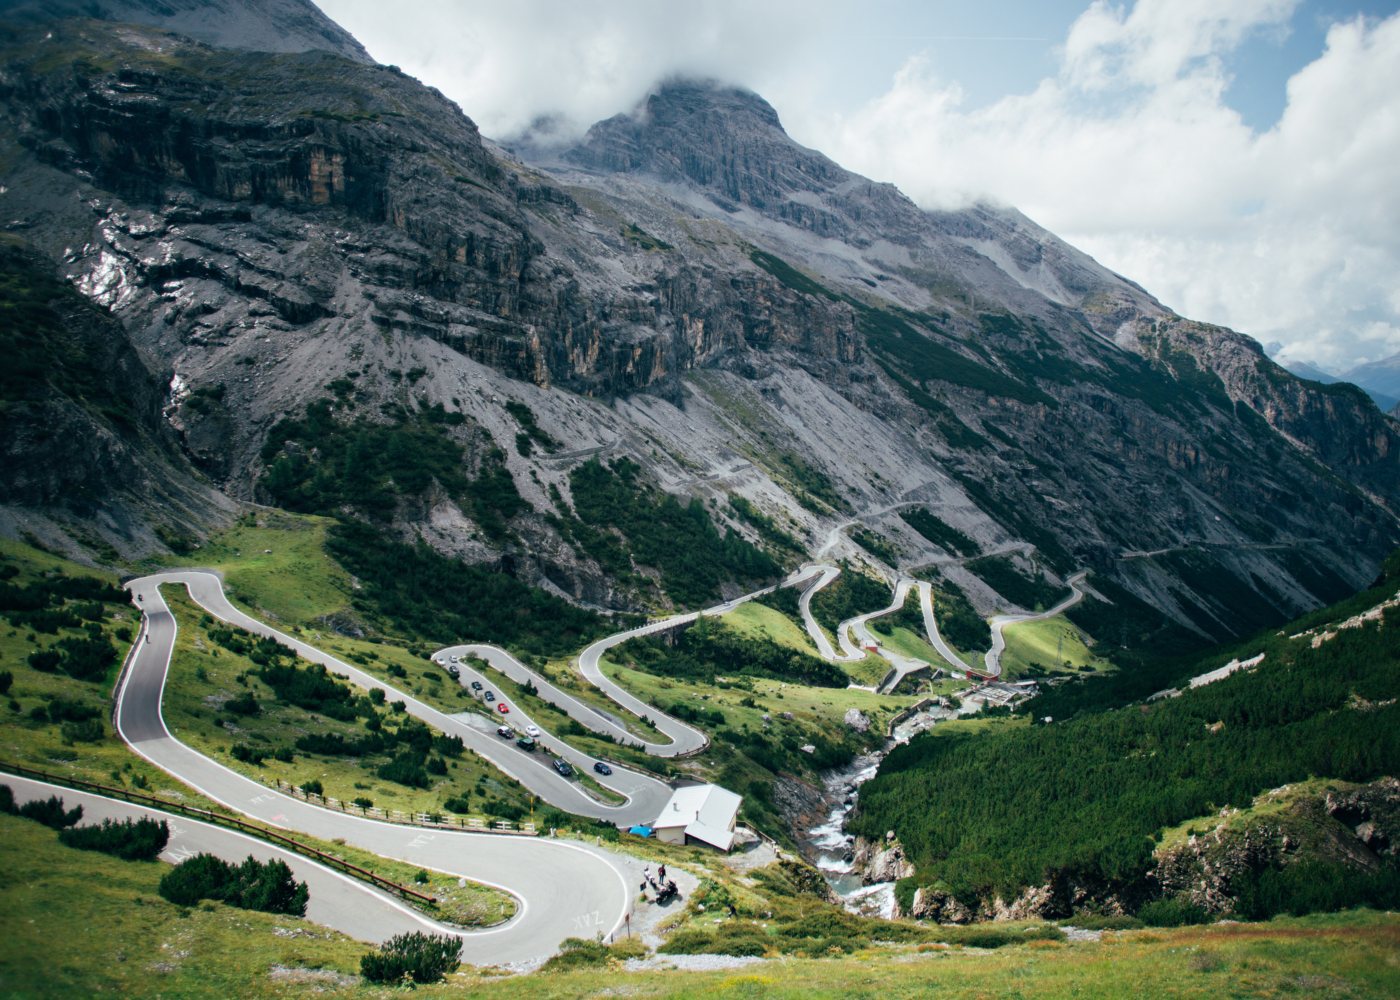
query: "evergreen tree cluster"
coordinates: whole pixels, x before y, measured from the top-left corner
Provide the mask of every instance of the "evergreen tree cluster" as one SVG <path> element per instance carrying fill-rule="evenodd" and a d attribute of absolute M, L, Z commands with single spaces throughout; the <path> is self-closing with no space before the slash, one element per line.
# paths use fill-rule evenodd
<path fill-rule="evenodd" d="M 698 497 L 684 502 L 643 480 L 641 466 L 623 457 L 606 466 L 594 458 L 570 472 L 570 485 L 577 517 L 558 521 L 560 528 L 612 576 L 641 583 L 636 567 L 649 567 L 660 573 L 662 589 L 678 607 L 699 607 L 719 599 L 721 584 L 732 581 L 747 583 L 772 579 L 782 571 L 773 558 L 733 531 L 722 535 Z"/>
<path fill-rule="evenodd" d="M 1027 887 L 1061 879 L 1110 890 L 1126 898 L 1144 898 L 1154 833 L 1230 804 L 1246 807 L 1259 792 L 1315 775 L 1364 782 L 1400 769 L 1400 610 L 1390 608 L 1381 619 L 1319 644 L 1271 633 L 1260 639 L 1266 657 L 1261 665 L 1177 697 L 1037 726 L 1005 728 L 974 734 L 926 734 L 891 752 L 876 778 L 864 785 L 850 831 L 874 838 L 895 829 L 917 867 L 919 884 L 941 883 L 969 903 L 998 894 L 1008 899 Z M 1272 908 L 1285 890 L 1277 880 L 1259 891 L 1273 893 Z"/>
<path fill-rule="evenodd" d="M 537 655 L 560 655 L 575 651 L 607 630 L 607 624 L 598 616 L 492 568 L 465 564 L 436 552 L 424 544 L 407 546 L 360 522 L 347 522 L 331 528 L 326 548 L 337 561 L 360 580 L 363 589 L 355 595 L 355 606 L 409 637 L 434 641 L 486 641 Z"/>
<path fill-rule="evenodd" d="M 435 483 L 465 509 L 491 538 L 501 539 L 507 536 L 506 521 L 525 508 L 498 448 L 489 448 L 481 457 L 476 478 L 469 477 L 467 451 L 446 429 L 466 423 L 461 413 L 448 413 L 439 404 L 412 413 L 396 408 L 389 423 L 337 415 L 348 408 L 347 401 L 324 398 L 311 404 L 301 419 L 285 419 L 273 428 L 261 453 L 267 467 L 259 486 L 282 507 L 300 512 L 337 515 L 348 509 L 379 523 L 391 520 L 403 498 L 422 497 Z"/>

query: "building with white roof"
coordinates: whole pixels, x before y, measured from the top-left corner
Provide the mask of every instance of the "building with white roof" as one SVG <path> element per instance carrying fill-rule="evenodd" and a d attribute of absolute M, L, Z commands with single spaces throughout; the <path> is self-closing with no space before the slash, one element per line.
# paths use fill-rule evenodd
<path fill-rule="evenodd" d="M 741 796 L 717 785 L 705 784 L 687 786 L 676 789 L 668 802 L 652 825 L 653 832 L 658 840 L 668 843 L 682 845 L 695 841 L 715 847 L 728 853 L 734 842 L 737 816 L 742 800 Z"/>

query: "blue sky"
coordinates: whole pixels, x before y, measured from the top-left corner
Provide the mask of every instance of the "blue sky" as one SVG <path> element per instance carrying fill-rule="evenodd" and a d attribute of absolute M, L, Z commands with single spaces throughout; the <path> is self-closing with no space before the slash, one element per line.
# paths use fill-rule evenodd
<path fill-rule="evenodd" d="M 316 0 L 383 62 L 394 63 L 455 99 L 488 136 L 506 138 L 540 115 L 557 114 L 577 128 L 634 106 L 657 80 L 676 73 L 711 76 L 752 88 L 773 103 L 792 137 L 862 174 L 894 183 L 926 207 L 954 207 L 982 199 L 1009 204 L 1142 285 L 1182 315 L 1230 326 L 1336 372 L 1400 353 L 1400 138 L 1400 0 L 865 0 L 693 0 L 687 4 L 632 0 L 513 0 L 509 4 L 423 0 Z"/>

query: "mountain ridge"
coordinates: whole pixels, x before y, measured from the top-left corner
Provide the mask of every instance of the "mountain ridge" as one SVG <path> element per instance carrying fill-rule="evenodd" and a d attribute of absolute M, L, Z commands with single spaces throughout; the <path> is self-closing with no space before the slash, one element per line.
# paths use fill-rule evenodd
<path fill-rule="evenodd" d="M 1214 635 L 1307 606 L 1365 579 L 1395 531 L 1394 425 L 1344 389 L 1311 388 L 1273 367 L 1247 337 L 1175 317 L 1143 291 L 1006 209 L 933 214 L 793 143 L 756 95 L 689 83 L 657 91 L 647 123 L 626 115 L 599 124 L 591 167 L 498 154 L 454 104 L 396 71 L 325 53 L 235 55 L 141 28 L 116 36 L 97 22 L 60 22 L 41 62 L 23 33 L 6 44 L 4 141 L 16 156 L 9 180 L 16 219 L 76 285 L 116 314 L 142 351 L 180 378 L 166 409 L 190 458 L 234 496 L 267 501 L 271 429 L 325 398 L 342 424 L 397 424 L 439 411 L 472 470 L 503 469 L 534 518 L 513 514 L 498 538 L 440 484 L 395 499 L 389 530 L 588 602 L 638 607 L 659 595 L 625 588 L 548 517 L 572 515 L 571 467 L 587 455 L 632 456 L 663 489 L 704 499 L 725 529 L 759 543 L 761 533 L 731 505 L 736 497 L 788 535 L 888 573 L 935 564 L 986 609 L 1005 601 L 950 553 L 901 524 L 892 507 L 921 503 L 990 552 L 1020 542 L 1019 569 L 1056 580 L 1085 564 L 1113 577 L 1187 629 Z M 831 526 L 854 513 L 889 542 L 892 562 L 862 548 Z M 1214 570 L 1125 554 L 1184 545 Z M 522 446 L 519 412 L 554 438 L 554 455 Z M 665 146 L 670 180 L 636 169 Z M 733 161 L 745 143 L 793 162 Z M 284 444 L 316 462 L 314 441 Z M 1241 619 L 1236 597 L 1257 608 Z"/>

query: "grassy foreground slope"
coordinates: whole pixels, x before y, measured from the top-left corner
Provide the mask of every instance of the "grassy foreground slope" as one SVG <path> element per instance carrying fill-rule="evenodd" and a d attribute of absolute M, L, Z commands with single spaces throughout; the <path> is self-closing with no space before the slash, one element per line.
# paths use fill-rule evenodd
<path fill-rule="evenodd" d="M 1288 995 L 1379 997 L 1396 995 L 1400 980 L 1393 958 L 1400 948 L 1400 918 L 1365 912 L 1204 929 L 1106 934 L 1101 943 L 1043 940 L 992 950 L 934 943 L 874 948 L 839 958 L 769 960 L 744 968 L 703 973 L 623 970 L 605 949 L 580 967 L 503 978 L 489 970 L 464 969 L 438 986 L 419 987 L 414 995 L 493 998 L 676 997 L 870 998 L 1016 996 L 1029 997 Z M 186 910 L 159 898 L 155 887 L 166 865 L 120 861 L 58 845 L 53 832 L 29 821 L 0 816 L 0 890 L 6 902 L 7 932 L 0 940 L 0 994 L 19 998 L 56 996 L 277 997 L 295 996 L 370 997 L 402 995 L 398 988 L 367 986 L 355 975 L 366 946 L 302 919 L 237 910 L 211 902 Z"/>

